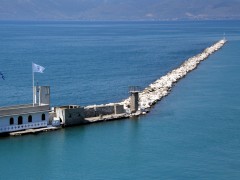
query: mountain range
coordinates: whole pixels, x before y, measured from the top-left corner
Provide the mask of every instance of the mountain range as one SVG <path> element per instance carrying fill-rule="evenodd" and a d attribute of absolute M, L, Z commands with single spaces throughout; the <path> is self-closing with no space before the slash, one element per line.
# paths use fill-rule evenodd
<path fill-rule="evenodd" d="M 230 19 L 240 19 L 240 0 L 0 0 L 0 20 L 92 20 L 108 20 L 112 21 L 121 20 L 198 20 Z"/>

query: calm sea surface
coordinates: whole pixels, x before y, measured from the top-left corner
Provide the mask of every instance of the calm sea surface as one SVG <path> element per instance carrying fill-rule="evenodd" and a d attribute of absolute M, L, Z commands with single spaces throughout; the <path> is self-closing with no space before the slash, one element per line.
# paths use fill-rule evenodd
<path fill-rule="evenodd" d="M 35 73 L 35 80 L 41 85 L 51 85 L 51 106 L 72 104 L 87 105 L 107 103 L 120 101 L 128 96 L 128 86 L 137 85 L 143 88 L 182 63 L 186 59 L 200 52 L 205 48 L 222 38 L 224 33 L 229 41 L 224 48 L 213 55 L 174 87 L 171 93 L 153 108 L 149 114 L 136 119 L 109 122 L 68 128 L 53 132 L 15 137 L 0 138 L 0 179 L 130 179 L 240 179 L 240 21 L 212 21 L 208 22 L 0 22 L 0 70 L 5 76 L 5 80 L 0 80 L 0 106 L 32 103 L 32 80 L 31 63 L 40 64 L 46 68 L 43 74 Z"/>

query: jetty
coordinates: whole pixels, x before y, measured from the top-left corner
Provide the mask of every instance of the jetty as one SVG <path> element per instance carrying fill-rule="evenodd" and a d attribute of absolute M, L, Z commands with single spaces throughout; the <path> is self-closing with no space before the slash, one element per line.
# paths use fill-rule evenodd
<path fill-rule="evenodd" d="M 134 86 L 130 88 L 130 97 L 120 102 L 114 103 L 105 104 L 97 105 L 91 105 L 83 107 L 76 105 L 70 105 L 58 107 L 54 107 L 54 109 L 51 116 L 60 121 L 63 127 L 76 125 L 85 124 L 122 119 L 129 118 L 134 116 L 138 116 L 146 114 L 150 111 L 152 106 L 169 94 L 173 86 L 181 79 L 185 77 L 188 73 L 197 68 L 200 63 L 205 60 L 212 54 L 222 48 L 227 41 L 224 39 L 217 42 L 211 46 L 207 48 L 202 52 L 186 60 L 178 67 L 174 69 L 158 79 L 143 90 L 141 92 L 139 87 Z M 53 118 L 51 121 L 54 122 Z"/>
<path fill-rule="evenodd" d="M 152 105 L 153 105 L 169 94 L 172 88 L 179 80 L 183 78 L 190 72 L 197 68 L 200 63 L 205 60 L 212 54 L 222 48 L 227 41 L 226 39 L 222 39 L 211 46 L 207 48 L 202 52 L 188 59 L 181 64 L 178 68 L 174 69 L 152 83 L 142 91 L 140 92 L 139 93 L 139 110 L 141 114 L 149 111 Z M 119 103 L 124 105 L 124 109 L 129 112 L 129 110 L 131 99 L 130 97 Z"/>
<path fill-rule="evenodd" d="M 186 76 L 190 72 L 197 68 L 200 63 L 208 58 L 212 54 L 222 48 L 226 42 L 226 39 L 222 39 L 211 46 L 205 49 L 200 53 L 186 60 L 178 67 L 174 69 L 158 79 L 143 90 L 141 91 L 139 87 L 134 86 L 130 88 L 130 97 L 120 102 L 114 103 L 105 104 L 97 105 L 90 105 L 85 107 L 81 107 L 76 105 L 71 105 L 59 107 L 55 107 L 54 109 L 55 116 L 60 119 L 61 123 L 65 126 L 93 123 L 105 121 L 110 121 L 119 119 L 123 119 L 146 114 L 150 111 L 152 106 L 170 93 L 172 88 L 178 81 Z"/>
<path fill-rule="evenodd" d="M 28 129 L 20 131 L 12 132 L 9 134 L 12 136 L 18 136 L 28 134 L 36 134 L 42 132 L 46 132 L 60 129 L 60 127 L 56 127 L 51 126 L 47 127 L 34 129 Z"/>
<path fill-rule="evenodd" d="M 34 86 L 34 96 L 39 98 L 38 102 L 35 97 L 36 103 L 32 107 L 22 105 L 20 106 L 16 106 L 0 108 L 0 134 L 7 133 L 14 136 L 55 130 L 61 129 L 63 127 L 85 124 L 122 119 L 130 118 L 130 117 L 143 115 L 149 112 L 152 106 L 170 93 L 173 86 L 190 72 L 197 68 L 200 63 L 208 58 L 212 54 L 222 48 L 226 44 L 227 40 L 224 38 L 205 49 L 200 53 L 186 60 L 178 67 L 172 70 L 149 85 L 149 86 L 142 90 L 136 86 L 130 87 L 130 96 L 122 101 L 121 102 L 97 105 L 82 106 L 78 105 L 69 105 L 57 107 L 53 107 L 50 109 L 50 86 Z"/>

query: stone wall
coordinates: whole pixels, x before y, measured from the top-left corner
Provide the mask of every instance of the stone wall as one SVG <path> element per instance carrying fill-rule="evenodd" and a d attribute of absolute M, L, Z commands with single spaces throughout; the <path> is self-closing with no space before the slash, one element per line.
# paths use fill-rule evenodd
<path fill-rule="evenodd" d="M 61 106 L 63 107 L 59 107 L 55 108 L 55 112 L 58 119 L 59 118 L 61 122 L 64 126 L 71 126 L 85 123 L 85 119 L 84 108 L 79 106 Z"/>
<path fill-rule="evenodd" d="M 100 106 L 88 107 L 84 109 L 84 113 L 86 118 L 91 117 L 95 117 L 103 115 L 120 114 L 124 113 L 125 112 L 123 106 L 124 105 L 114 104 L 112 105 L 104 105 Z"/>
<path fill-rule="evenodd" d="M 81 124 L 85 123 L 84 120 L 85 117 L 84 112 L 84 108 L 76 108 L 72 109 L 65 109 L 65 126 L 69 126 Z"/>
<path fill-rule="evenodd" d="M 114 109 L 115 107 L 115 114 L 121 114 L 125 113 L 124 106 L 119 104 L 115 104 Z"/>
<path fill-rule="evenodd" d="M 84 109 L 84 112 L 85 118 L 91 117 L 95 117 L 96 115 L 95 108 L 88 108 Z"/>
<path fill-rule="evenodd" d="M 99 106 L 101 107 L 96 107 L 96 116 L 105 115 L 114 114 L 114 106 Z"/>

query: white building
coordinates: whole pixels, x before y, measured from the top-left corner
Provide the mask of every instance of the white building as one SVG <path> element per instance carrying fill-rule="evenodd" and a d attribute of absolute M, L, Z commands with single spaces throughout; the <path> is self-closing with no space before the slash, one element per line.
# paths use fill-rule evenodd
<path fill-rule="evenodd" d="M 21 105 L 5 107 L 1 107 L 0 110 L 0 133 L 6 133 L 23 130 L 36 128 L 47 127 L 49 118 L 50 106 L 50 87 L 48 86 L 42 86 L 36 87 L 35 85 L 35 90 L 34 92 L 35 96 L 35 100 L 34 105 L 32 104 Z"/>

